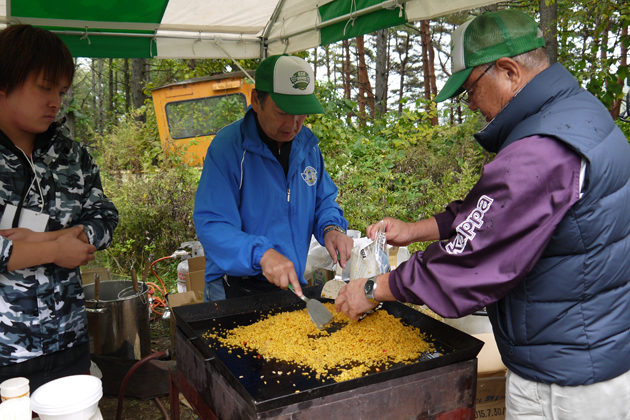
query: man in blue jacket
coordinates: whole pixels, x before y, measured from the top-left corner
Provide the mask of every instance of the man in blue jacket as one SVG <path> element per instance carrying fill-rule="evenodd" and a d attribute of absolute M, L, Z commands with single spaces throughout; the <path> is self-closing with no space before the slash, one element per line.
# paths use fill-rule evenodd
<path fill-rule="evenodd" d="M 480 145 L 497 156 L 485 166 L 480 179 L 463 200 L 451 203 L 444 212 L 412 224 L 389 218 L 367 227 L 367 235 L 372 238 L 378 229 L 385 229 L 388 243 L 401 246 L 414 242 L 437 240 L 390 273 L 351 282 L 338 296 L 335 307 L 355 318 L 385 299 L 426 304 L 443 317 L 458 318 L 486 307 L 503 362 L 508 368 L 506 380 L 506 420 L 599 420 L 630 419 L 630 267 L 627 260 L 630 247 L 630 145 L 601 102 L 583 88 L 560 63 L 549 65 L 541 32 L 533 18 L 513 9 L 483 14 L 459 27 L 452 36 L 453 73 L 435 101 L 440 101 L 460 95 L 472 111 L 479 110 L 489 124 L 475 136 Z"/>
<path fill-rule="evenodd" d="M 286 289 L 291 283 L 298 294 L 302 295 L 301 286 L 307 284 L 303 276 L 312 235 L 327 248 L 334 263 L 339 262 L 343 268 L 350 257 L 353 241 L 345 234 L 348 224 L 336 200 L 338 190 L 326 171 L 317 138 L 303 123 L 308 114 L 324 112 L 314 93 L 314 75 L 309 63 L 298 57 L 277 55 L 266 58 L 257 68 L 250 106 L 244 118 L 221 130 L 209 146 L 196 196 L 194 218 L 197 235 L 204 248 L 206 259 L 206 301 L 245 296 Z"/>

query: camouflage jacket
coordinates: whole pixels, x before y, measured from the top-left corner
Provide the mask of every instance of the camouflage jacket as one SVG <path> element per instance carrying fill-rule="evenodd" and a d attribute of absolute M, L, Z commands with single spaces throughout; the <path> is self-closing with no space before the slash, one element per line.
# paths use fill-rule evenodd
<path fill-rule="evenodd" d="M 62 350 L 88 341 L 85 302 L 80 276 L 80 268 L 66 269 L 54 264 L 48 264 L 7 272 L 7 264 L 12 251 L 12 241 L 0 236 L 0 366 L 22 362 L 32 358 Z M 118 213 L 112 202 L 104 195 L 98 168 L 85 147 L 65 136 L 60 126 L 53 124 L 48 132 L 38 136 L 32 157 L 44 197 L 44 212 L 50 216 L 46 230 L 55 231 L 82 224 L 90 242 L 100 250 L 111 245 L 113 232 L 118 222 Z M 32 168 L 24 168 L 19 159 L 10 149 L 0 142 L 0 212 L 4 213 L 6 205 L 19 203 L 25 182 L 25 171 Z M 29 191 L 23 208 L 39 212 L 41 205 L 40 191 L 34 182 Z M 6 137 L 0 130 L 0 136 Z"/>

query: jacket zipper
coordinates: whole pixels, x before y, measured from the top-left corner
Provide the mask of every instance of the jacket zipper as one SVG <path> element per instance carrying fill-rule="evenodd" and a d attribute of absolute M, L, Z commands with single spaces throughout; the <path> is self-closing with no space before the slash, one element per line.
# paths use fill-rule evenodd
<path fill-rule="evenodd" d="M 287 202 L 290 202 L 290 189 L 287 189 Z"/>

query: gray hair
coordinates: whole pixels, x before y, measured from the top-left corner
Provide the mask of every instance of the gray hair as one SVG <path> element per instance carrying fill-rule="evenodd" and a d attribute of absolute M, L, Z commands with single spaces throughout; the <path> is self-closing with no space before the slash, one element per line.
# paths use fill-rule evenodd
<path fill-rule="evenodd" d="M 522 66 L 528 70 L 533 71 L 542 71 L 550 65 L 547 53 L 545 46 L 520 54 L 516 56 L 512 57 L 512 59 Z"/>

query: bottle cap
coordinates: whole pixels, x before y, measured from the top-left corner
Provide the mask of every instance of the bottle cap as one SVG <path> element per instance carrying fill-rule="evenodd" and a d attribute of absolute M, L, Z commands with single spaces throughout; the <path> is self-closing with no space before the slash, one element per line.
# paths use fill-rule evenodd
<path fill-rule="evenodd" d="M 9 399 L 25 397 L 30 395 L 29 379 L 22 377 L 16 377 L 3 381 L 0 385 L 0 392 L 1 400 L 4 401 Z"/>

